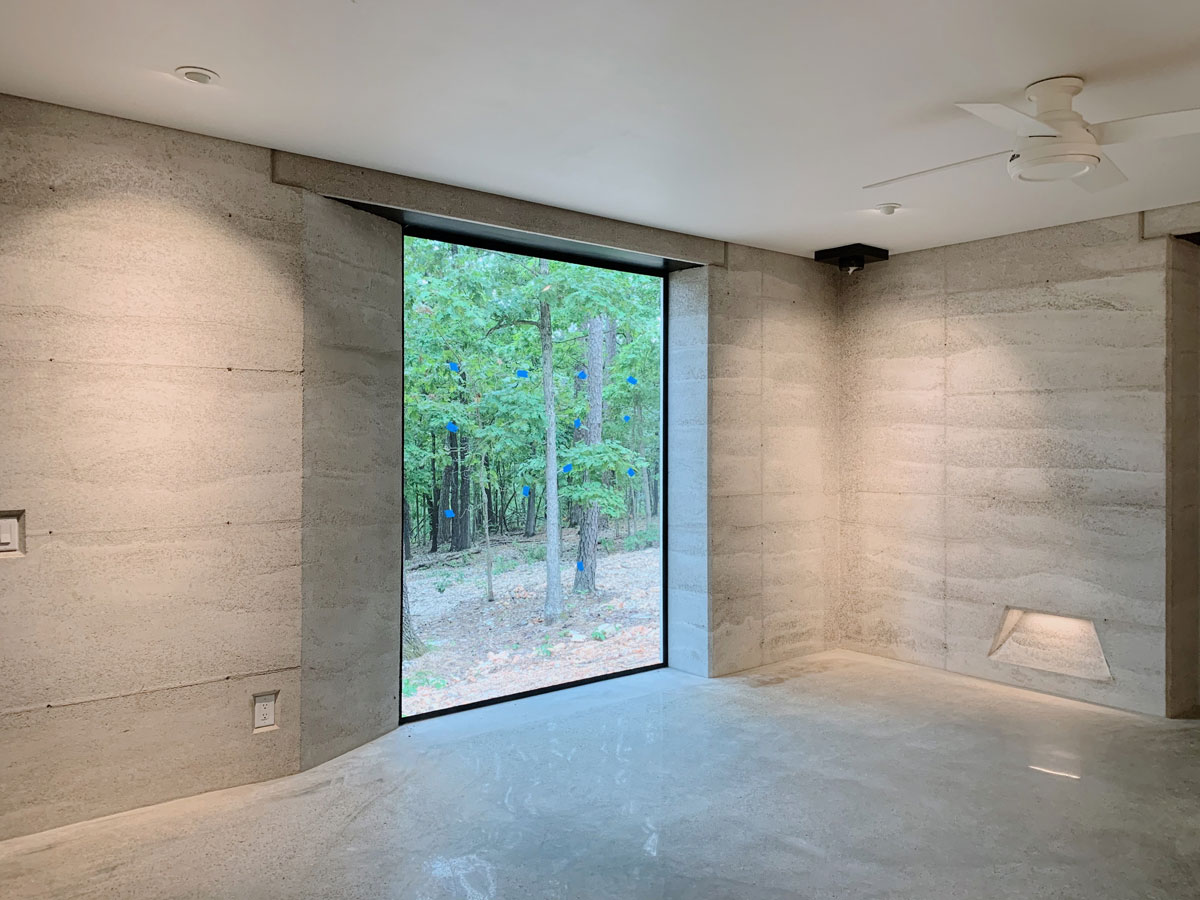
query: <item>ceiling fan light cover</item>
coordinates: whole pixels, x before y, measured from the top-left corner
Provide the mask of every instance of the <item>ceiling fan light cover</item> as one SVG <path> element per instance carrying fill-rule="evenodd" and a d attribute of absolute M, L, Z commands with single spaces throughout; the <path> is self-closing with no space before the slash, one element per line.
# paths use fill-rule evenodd
<path fill-rule="evenodd" d="M 1056 146 L 1046 146 L 1027 151 L 1014 152 L 1010 158 L 1007 166 L 1010 176 L 1015 180 L 1033 182 L 1067 181 L 1084 175 L 1096 168 L 1100 163 L 1100 156 L 1089 148 L 1073 148 L 1060 144 Z"/>

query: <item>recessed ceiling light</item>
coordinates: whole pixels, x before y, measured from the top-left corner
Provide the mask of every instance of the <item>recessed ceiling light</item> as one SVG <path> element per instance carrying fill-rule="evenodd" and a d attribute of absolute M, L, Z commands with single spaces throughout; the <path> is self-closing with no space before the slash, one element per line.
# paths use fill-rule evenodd
<path fill-rule="evenodd" d="M 192 66 L 182 66 L 175 69 L 175 74 L 180 78 L 191 83 L 201 85 L 211 85 L 220 82 L 220 76 L 214 71 L 202 67 Z"/>
<path fill-rule="evenodd" d="M 901 204 L 893 202 L 887 202 L 876 205 L 874 208 L 882 214 L 888 216 L 892 215 L 901 208 Z"/>

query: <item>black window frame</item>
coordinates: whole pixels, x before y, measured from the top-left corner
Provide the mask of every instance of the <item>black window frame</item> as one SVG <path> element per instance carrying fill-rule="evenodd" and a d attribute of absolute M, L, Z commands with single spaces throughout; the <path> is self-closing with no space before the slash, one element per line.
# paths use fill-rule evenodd
<path fill-rule="evenodd" d="M 669 667 L 668 614 L 669 601 L 667 540 L 668 532 L 668 389 L 669 274 L 695 265 L 643 254 L 479 224 L 357 203 L 350 204 L 401 223 L 405 236 L 456 244 L 487 250 L 659 277 L 661 281 L 660 436 L 659 500 L 661 602 L 660 621 L 661 660 L 656 663 L 503 695 L 407 716 L 403 715 L 403 660 L 401 656 L 398 676 L 398 725 L 402 726 L 441 716 Z M 403 448 L 405 417 L 402 413 L 401 442 Z M 403 320 L 402 316 L 402 356 L 405 351 Z M 406 565 L 401 553 L 401 566 Z M 401 606 L 401 634 L 403 626 Z"/>

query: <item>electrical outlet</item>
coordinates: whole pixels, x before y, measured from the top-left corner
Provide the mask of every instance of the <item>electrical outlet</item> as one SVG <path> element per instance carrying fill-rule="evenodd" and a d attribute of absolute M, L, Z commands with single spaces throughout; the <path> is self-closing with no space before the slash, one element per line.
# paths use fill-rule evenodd
<path fill-rule="evenodd" d="M 277 692 L 272 693 L 255 695 L 253 699 L 253 730 L 258 731 L 275 728 L 275 713 Z"/>
<path fill-rule="evenodd" d="M 24 511 L 0 511 L 0 555 L 24 556 Z"/>

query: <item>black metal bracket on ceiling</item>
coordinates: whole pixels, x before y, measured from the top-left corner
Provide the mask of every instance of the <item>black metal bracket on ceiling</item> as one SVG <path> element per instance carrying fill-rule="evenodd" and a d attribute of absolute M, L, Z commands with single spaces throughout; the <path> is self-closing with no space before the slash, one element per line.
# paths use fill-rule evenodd
<path fill-rule="evenodd" d="M 836 265 L 844 273 L 850 273 L 863 269 L 870 262 L 886 261 L 889 257 L 889 252 L 885 249 L 859 243 L 856 243 L 817 251 L 814 256 L 815 261 Z"/>

